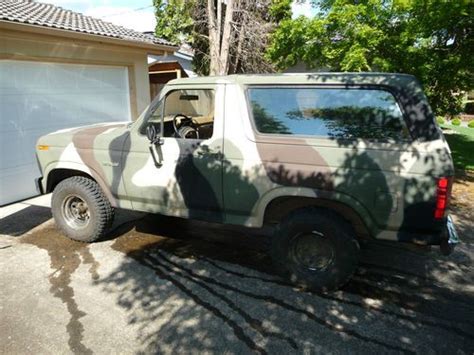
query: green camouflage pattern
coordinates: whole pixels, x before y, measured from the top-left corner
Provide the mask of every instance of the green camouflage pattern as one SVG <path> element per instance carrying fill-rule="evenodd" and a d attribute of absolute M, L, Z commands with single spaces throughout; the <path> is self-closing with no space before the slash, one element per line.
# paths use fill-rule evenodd
<path fill-rule="evenodd" d="M 419 84 L 413 77 L 399 74 L 298 74 L 294 75 L 244 75 L 173 80 L 162 90 L 161 97 L 172 90 L 183 88 L 193 89 L 212 88 L 215 92 L 214 132 L 211 139 L 201 140 L 164 137 L 161 144 L 153 147 L 161 166 L 156 166 L 149 149 L 150 143 L 145 135 L 140 133 L 144 120 L 156 105 L 157 100 L 133 123 L 102 124 L 59 131 L 39 138 L 38 145 L 50 146 L 48 150 L 39 150 L 37 154 L 43 177 L 43 191 L 48 189 L 48 178 L 58 169 L 80 171 L 96 180 L 114 207 L 251 227 L 260 227 L 264 224 L 269 207 L 277 201 L 284 210 L 287 200 L 297 207 L 312 204 L 327 206 L 337 205 L 339 210 L 349 210 L 358 217 L 370 235 L 377 238 L 397 240 L 399 230 L 433 225 L 433 205 L 436 194 L 436 179 L 445 176 L 452 176 L 454 172 L 449 148 L 439 129 Z M 413 138 L 412 142 L 379 142 L 361 139 L 347 140 L 316 137 L 265 135 L 257 133 L 253 126 L 246 96 L 246 88 L 250 85 L 282 85 L 362 85 L 389 88 L 403 108 Z"/>

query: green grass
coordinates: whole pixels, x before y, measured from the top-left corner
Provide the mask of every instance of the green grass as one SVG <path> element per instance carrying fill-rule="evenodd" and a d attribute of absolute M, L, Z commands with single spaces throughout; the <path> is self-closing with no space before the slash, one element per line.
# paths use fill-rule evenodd
<path fill-rule="evenodd" d="M 445 125 L 441 125 L 444 132 L 445 137 L 451 149 L 454 162 L 456 169 L 465 170 L 474 170 L 474 128 L 461 127 L 443 124 Z M 453 131 L 457 133 L 445 133 L 448 129 Z"/>

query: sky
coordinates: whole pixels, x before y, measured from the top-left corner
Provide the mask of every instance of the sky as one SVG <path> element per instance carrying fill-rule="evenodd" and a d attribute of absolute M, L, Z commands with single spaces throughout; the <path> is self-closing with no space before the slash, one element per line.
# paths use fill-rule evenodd
<path fill-rule="evenodd" d="M 147 31 L 154 31 L 156 24 L 152 0 L 40 0 L 41 2 L 53 4 L 60 7 L 100 19 L 109 22 L 142 32 Z"/>
<path fill-rule="evenodd" d="M 80 12 L 86 15 L 98 18 L 106 21 L 142 32 L 147 31 L 154 31 L 156 24 L 152 0 L 40 0 L 41 2 L 50 3 L 76 12 Z M 314 15 L 314 11 L 308 3 L 299 4 L 293 3 L 292 8 L 294 17 L 301 15 L 309 16 Z"/>

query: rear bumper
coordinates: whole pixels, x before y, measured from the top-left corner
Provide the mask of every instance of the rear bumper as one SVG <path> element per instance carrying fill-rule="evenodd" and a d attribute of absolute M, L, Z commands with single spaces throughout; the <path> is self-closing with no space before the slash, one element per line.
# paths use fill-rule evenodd
<path fill-rule="evenodd" d="M 403 230 L 395 231 L 383 231 L 376 236 L 376 239 L 386 240 L 409 243 L 420 245 L 439 245 L 443 254 L 450 254 L 454 249 L 456 245 L 460 242 L 453 222 L 451 216 L 448 216 L 443 223 L 439 231 L 424 232 Z"/>

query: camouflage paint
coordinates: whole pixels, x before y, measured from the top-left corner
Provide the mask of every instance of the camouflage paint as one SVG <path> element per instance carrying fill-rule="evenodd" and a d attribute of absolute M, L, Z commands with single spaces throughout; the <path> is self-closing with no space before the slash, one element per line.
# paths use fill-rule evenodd
<path fill-rule="evenodd" d="M 47 184 L 47 178 L 54 169 L 64 169 L 77 170 L 89 175 L 96 180 L 114 207 L 131 208 L 131 204 L 126 200 L 119 198 L 125 195 L 123 183 L 115 183 L 121 180 L 122 171 L 121 166 L 121 160 L 124 142 L 127 134 L 127 123 L 109 123 L 77 128 L 55 132 L 38 140 L 38 145 L 48 145 L 49 149 L 45 151 L 38 151 L 38 159 L 42 169 L 42 174 L 46 177 L 43 182 L 43 188 L 46 192 Z M 110 146 L 111 142 L 116 142 L 113 150 Z"/>
<path fill-rule="evenodd" d="M 351 207 L 363 220 L 373 236 L 385 239 L 400 239 L 399 232 L 405 228 L 429 228 L 433 223 L 431 212 L 436 191 L 435 178 L 454 174 L 449 148 L 436 125 L 419 84 L 411 76 L 392 74 L 302 74 L 279 76 L 238 76 L 183 79 L 169 83 L 161 95 L 178 88 L 215 89 L 215 106 L 214 136 L 204 141 L 163 138 L 164 144 L 153 147 L 163 165 L 156 167 L 149 151 L 149 141 L 139 132 L 147 111 L 132 126 L 96 126 L 84 129 L 58 132 L 41 138 L 38 144 L 51 145 L 50 151 L 39 151 L 38 156 L 45 177 L 55 168 L 68 168 L 84 171 L 96 179 L 116 206 L 149 212 L 257 227 L 262 226 L 265 209 L 274 198 L 290 196 L 331 199 Z M 384 88 L 392 92 L 402 106 L 413 141 L 403 143 L 362 140 L 345 141 L 340 139 L 262 135 L 255 132 L 247 105 L 245 92 L 247 85 L 314 85 L 367 85 Z M 423 215 L 417 222 L 417 214 Z"/>
<path fill-rule="evenodd" d="M 163 138 L 163 144 L 153 147 L 162 166 L 156 167 L 149 150 L 150 144 L 146 136 L 139 132 L 143 120 L 139 120 L 130 128 L 130 142 L 126 166 L 123 172 L 123 178 L 128 198 L 132 204 L 134 209 L 144 211 L 183 217 L 195 218 L 219 222 L 224 222 L 224 217 L 222 193 L 222 174 L 223 120 L 218 118 L 224 117 L 224 101 L 225 89 L 223 85 L 201 85 L 194 88 L 211 89 L 215 91 L 215 119 L 213 136 L 208 140 L 179 139 L 168 137 Z M 163 95 L 172 90 L 172 86 L 163 90 Z M 158 103 L 154 102 L 151 107 Z"/>

